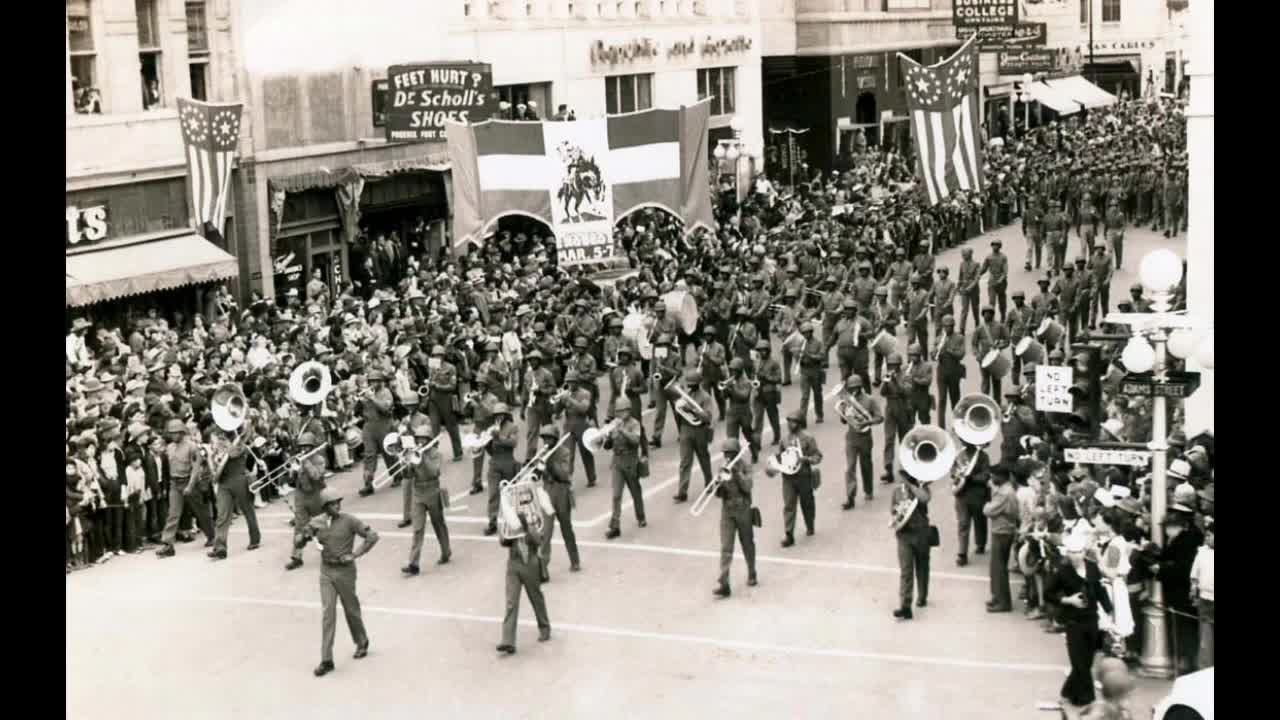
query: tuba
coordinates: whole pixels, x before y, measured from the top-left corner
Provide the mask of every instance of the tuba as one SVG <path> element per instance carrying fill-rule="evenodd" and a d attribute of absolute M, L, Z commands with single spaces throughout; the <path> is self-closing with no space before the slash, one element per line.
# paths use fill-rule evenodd
<path fill-rule="evenodd" d="M 512 479 L 503 481 L 499 485 L 500 505 L 497 523 L 500 538 L 504 540 L 515 540 L 523 538 L 525 534 L 521 522 L 521 518 L 535 534 L 541 536 L 544 524 L 544 517 L 554 515 L 554 510 L 550 498 L 543 486 L 542 477 L 545 471 L 545 463 L 557 449 L 572 437 L 572 433 L 564 433 L 555 444 L 542 450 Z"/>
<path fill-rule="evenodd" d="M 935 425 L 918 425 L 903 438 L 900 446 L 901 468 L 923 485 L 937 480 L 948 474 L 956 458 L 957 452 L 956 444 L 945 430 Z"/>
<path fill-rule="evenodd" d="M 214 393 L 210 402 L 210 411 L 215 424 L 221 429 L 227 432 L 236 432 L 244 424 L 248 414 L 248 403 L 243 391 L 237 383 L 224 383 Z"/>
<path fill-rule="evenodd" d="M 699 414 L 700 406 L 678 383 L 679 377 L 675 377 L 665 385 L 664 390 L 669 390 L 678 395 L 673 406 L 676 413 L 687 423 L 692 426 L 701 426 L 703 421 Z"/>
<path fill-rule="evenodd" d="M 1001 409 L 994 399 L 981 393 L 972 393 L 961 398 L 954 409 L 954 432 L 959 439 L 971 445 L 981 446 L 989 444 L 998 432 Z"/>
<path fill-rule="evenodd" d="M 327 396 L 332 389 L 332 380 L 329 368 L 325 365 L 317 361 L 308 361 L 299 365 L 291 374 L 289 380 L 289 394 L 291 399 L 300 405 L 311 406 L 321 403 Z"/>
<path fill-rule="evenodd" d="M 871 423 L 872 415 L 851 395 L 845 393 L 835 402 L 835 410 L 840 417 L 841 422 L 852 426 L 857 433 L 865 432 L 866 426 Z"/>

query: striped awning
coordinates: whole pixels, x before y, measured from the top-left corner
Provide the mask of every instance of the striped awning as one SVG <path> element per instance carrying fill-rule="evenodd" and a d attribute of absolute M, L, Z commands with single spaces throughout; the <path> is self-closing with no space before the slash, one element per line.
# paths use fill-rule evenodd
<path fill-rule="evenodd" d="M 235 257 L 196 234 L 184 235 L 92 249 L 66 256 L 66 307 L 78 307 L 116 299 L 238 276 L 238 264 Z"/>

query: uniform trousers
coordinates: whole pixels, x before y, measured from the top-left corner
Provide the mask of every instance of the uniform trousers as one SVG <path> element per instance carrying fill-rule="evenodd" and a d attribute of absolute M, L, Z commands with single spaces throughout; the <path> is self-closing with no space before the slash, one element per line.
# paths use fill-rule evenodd
<path fill-rule="evenodd" d="M 696 457 L 704 479 L 704 488 L 712 482 L 713 476 L 708 445 L 710 434 L 707 430 L 691 430 L 682 432 L 679 440 L 680 450 L 679 479 L 678 495 L 687 497 L 694 459 Z"/>
<path fill-rule="evenodd" d="M 1091 328 L 1096 326 L 1105 316 L 1109 311 L 1109 293 L 1110 289 L 1109 284 L 1102 286 L 1094 293 L 1089 324 Z"/>
<path fill-rule="evenodd" d="M 746 502 L 732 506 L 726 501 L 722 506 L 720 521 L 720 564 L 719 583 L 724 586 L 728 586 L 736 536 L 742 546 L 750 578 L 756 577 L 756 558 L 754 538 L 754 530 L 751 520 L 751 508 Z"/>
<path fill-rule="evenodd" d="M 972 526 L 974 543 L 980 553 L 984 551 L 988 541 L 988 525 L 987 518 L 983 511 L 983 507 L 985 500 L 985 494 L 975 494 L 971 497 L 967 488 L 955 498 L 955 505 L 957 516 L 958 538 L 958 554 L 964 556 L 968 554 L 970 530 Z"/>
<path fill-rule="evenodd" d="M 446 429 L 452 446 L 453 458 L 461 458 L 462 452 L 459 429 L 456 415 L 452 404 L 455 396 L 451 394 L 447 395 L 441 392 L 432 390 L 429 406 L 429 416 L 434 427 L 438 429 L 442 427 Z"/>
<path fill-rule="evenodd" d="M 901 607 L 909 608 L 913 599 L 913 590 L 918 590 L 921 601 L 927 601 L 929 584 L 930 560 L 930 550 L 927 538 L 919 536 L 916 532 L 897 533 L 897 552 L 900 569 L 899 588 Z"/>
<path fill-rule="evenodd" d="M 961 301 L 960 317 L 958 319 L 958 323 L 960 327 L 960 332 L 963 334 L 967 325 L 968 318 L 971 312 L 975 327 L 979 324 L 980 300 L 979 287 L 975 284 L 972 290 L 960 295 Z"/>
<path fill-rule="evenodd" d="M 482 452 L 472 459 L 473 470 L 472 489 L 483 488 L 483 483 L 486 453 Z"/>
<path fill-rule="evenodd" d="M 411 516 L 413 535 L 408 564 L 418 566 L 424 542 L 426 525 L 428 517 L 439 546 L 442 558 L 451 555 L 448 530 L 444 514 L 443 496 L 438 484 L 424 491 L 414 488 Z M 412 486 L 412 482 L 405 485 Z"/>
<path fill-rule="evenodd" d="M 811 394 L 815 417 L 820 421 L 824 418 L 823 405 L 824 401 L 822 387 L 825 377 L 825 370 L 811 369 L 802 369 L 801 380 L 801 392 L 800 411 L 807 419 Z"/>
<path fill-rule="evenodd" d="M 774 444 L 778 443 L 781 437 L 779 416 L 777 402 L 762 402 L 757 395 L 753 400 L 753 409 L 752 426 L 755 432 L 755 443 L 757 448 L 763 447 L 763 422 L 766 412 L 773 434 Z"/>
<path fill-rule="evenodd" d="M 502 644 L 515 647 L 518 621 L 521 588 L 527 595 L 534 611 L 538 627 L 543 631 L 550 631 L 550 623 L 541 586 L 542 561 L 536 552 L 530 551 L 527 560 L 520 559 L 514 552 L 509 556 L 506 573 L 505 594 L 505 611 L 502 630 Z"/>
<path fill-rule="evenodd" d="M 597 474 L 594 456 L 584 443 L 583 437 L 586 427 L 575 428 L 570 431 L 574 437 L 570 445 L 569 472 L 571 479 L 575 470 L 577 456 L 581 456 L 587 480 L 588 486 L 594 486 L 597 481 Z"/>
<path fill-rule="evenodd" d="M 946 427 L 947 408 L 954 408 L 960 397 L 960 391 L 961 377 L 958 373 L 954 374 L 944 374 L 940 368 L 937 374 L 937 382 L 939 391 L 938 398 L 937 415 L 939 427 Z"/>
<path fill-rule="evenodd" d="M 611 514 L 609 530 L 620 530 L 621 507 L 624 487 L 629 490 L 633 503 L 637 522 L 645 522 L 644 500 L 638 472 L 638 456 L 620 457 L 615 454 L 612 470 L 612 491 Z"/>
<path fill-rule="evenodd" d="M 212 520 L 209 515 L 207 504 L 203 501 L 201 488 L 195 488 L 190 496 L 184 495 L 183 489 L 188 483 L 188 478 L 174 478 L 171 483 L 169 498 L 169 512 L 162 534 L 162 543 L 166 545 L 172 545 L 175 540 L 179 522 L 185 507 L 194 514 L 201 531 L 208 540 L 214 540 L 215 536 Z"/>
<path fill-rule="evenodd" d="M 890 478 L 894 477 L 896 448 L 901 441 L 915 425 L 910 408 L 898 411 L 885 413 L 883 461 L 884 459 L 884 474 Z M 903 417 L 907 418 L 904 423 L 899 420 Z"/>
<path fill-rule="evenodd" d="M 545 486 L 551 500 L 553 514 L 548 517 L 543 535 L 543 539 L 539 552 L 544 566 L 549 566 L 551 555 L 552 540 L 558 520 L 561 533 L 571 564 L 575 566 L 579 564 L 580 558 L 576 540 L 576 536 L 572 523 L 571 512 L 575 504 L 571 483 L 551 481 Z"/>
<path fill-rule="evenodd" d="M 994 308 L 998 308 L 1001 323 L 1004 323 L 1007 315 L 1007 281 L 987 285 L 988 291 L 989 304 Z M 975 326 L 977 325 L 977 321 L 975 317 Z"/>
<path fill-rule="evenodd" d="M 291 500 L 294 512 L 293 549 L 291 558 L 301 561 L 306 542 L 305 531 L 313 517 L 321 515 L 323 511 L 320 492 L 305 493 L 296 491 L 292 496 Z"/>
<path fill-rule="evenodd" d="M 726 431 L 726 439 L 738 439 L 740 435 L 747 440 L 754 463 L 759 451 L 759 444 L 757 436 L 752 424 L 751 408 L 747 405 L 741 405 L 733 404 L 727 416 Z"/>
<path fill-rule="evenodd" d="M 982 393 L 994 398 L 1002 398 L 1002 378 L 996 376 L 992 373 L 986 370 L 981 370 L 982 377 L 981 386 Z"/>
<path fill-rule="evenodd" d="M 847 438 L 845 442 L 846 460 L 845 486 L 846 498 L 849 503 L 853 504 L 857 495 L 857 473 L 861 471 L 864 496 L 870 500 L 873 496 L 872 443 L 868 434 L 866 441 L 856 445 Z"/>
<path fill-rule="evenodd" d="M 323 608 L 321 661 L 333 663 L 333 646 L 335 637 L 337 602 L 341 599 L 348 628 L 356 647 L 368 645 L 369 639 L 362 618 L 359 599 L 356 590 L 357 573 L 355 564 L 339 565 L 324 563 L 321 569 L 319 583 Z"/>
<path fill-rule="evenodd" d="M 220 483 L 217 493 L 217 511 L 216 534 L 214 550 L 225 553 L 227 549 L 227 542 L 234 509 L 238 509 L 245 519 L 248 527 L 250 544 L 257 544 L 262 540 L 252 496 L 249 492 L 246 477 L 234 482 Z"/>
<path fill-rule="evenodd" d="M 383 447 L 383 441 L 387 433 L 372 433 L 366 432 L 363 437 L 364 447 L 362 463 L 363 463 L 363 479 L 365 488 L 371 488 L 376 474 L 379 457 L 383 460 L 384 468 L 389 468 L 395 463 L 396 458 L 386 453 Z"/>
<path fill-rule="evenodd" d="M 1071 671 L 1060 689 L 1060 695 L 1075 706 L 1087 706 L 1096 698 L 1092 675 L 1093 658 L 1101 643 L 1101 636 L 1095 622 L 1071 623 L 1065 627 L 1065 636 Z"/>
<path fill-rule="evenodd" d="M 650 396 L 655 403 L 655 414 L 653 436 L 653 440 L 659 442 L 665 428 L 668 406 L 669 404 L 666 396 L 658 382 L 652 382 L 652 387 Z"/>
<path fill-rule="evenodd" d="M 814 531 L 815 517 L 815 506 L 812 486 L 810 482 L 799 483 L 794 476 L 783 476 L 782 486 L 784 498 L 784 518 L 785 532 L 789 536 L 794 533 L 796 521 L 796 508 L 798 500 L 807 530 Z"/>
<path fill-rule="evenodd" d="M 1122 229 L 1108 229 L 1106 232 L 1108 244 L 1114 257 L 1115 267 L 1117 270 L 1121 268 L 1123 260 L 1124 242 L 1124 233 Z"/>
<path fill-rule="evenodd" d="M 1009 575 L 1009 562 L 1015 536 L 1011 533 L 992 533 L 991 538 L 990 573 L 990 587 L 993 604 L 998 607 L 1006 608 L 1012 606 L 1012 600 Z"/>
<path fill-rule="evenodd" d="M 1027 240 L 1027 248 L 1025 260 L 1025 265 L 1032 265 L 1033 261 L 1036 269 L 1040 268 L 1042 260 L 1042 246 L 1041 235 L 1038 229 L 1029 229 L 1024 232 Z"/>
<path fill-rule="evenodd" d="M 500 485 L 503 480 L 512 479 L 518 470 L 513 461 L 507 461 L 506 465 L 511 469 L 505 472 L 500 470 L 497 463 L 491 463 L 488 476 L 487 512 L 489 520 L 489 527 L 496 527 L 496 523 L 500 505 Z"/>

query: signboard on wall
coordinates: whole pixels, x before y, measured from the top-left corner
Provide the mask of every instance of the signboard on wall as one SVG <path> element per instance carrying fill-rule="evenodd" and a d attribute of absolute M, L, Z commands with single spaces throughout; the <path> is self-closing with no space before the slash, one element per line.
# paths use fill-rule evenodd
<path fill-rule="evenodd" d="M 1020 23 L 1015 25 L 991 25 L 976 27 L 956 27 L 956 37 L 960 40 L 966 40 L 971 36 L 977 33 L 979 46 L 983 52 L 994 52 L 1032 46 L 1039 47 L 1047 43 L 1047 23 Z"/>
<path fill-rule="evenodd" d="M 999 52 L 998 57 L 998 75 L 1018 75 L 1026 73 L 1049 72 L 1054 70 L 1057 53 L 1054 49 L 1031 48 L 1010 52 Z"/>
<path fill-rule="evenodd" d="M 1019 0 L 953 0 L 953 22 L 956 27 L 975 27 L 997 25 L 1017 25 Z"/>
<path fill-rule="evenodd" d="M 83 243 L 91 243 L 105 239 L 108 233 L 107 210 L 107 205 L 103 203 L 85 207 L 75 206 L 67 206 L 65 213 L 66 235 L 66 244 L 67 248 Z"/>
<path fill-rule="evenodd" d="M 450 63 L 430 63 L 390 66 L 387 77 L 386 132 L 388 141 L 429 142 L 443 142 L 446 122 L 477 122 L 488 120 L 498 108 L 493 89 L 491 65 L 482 63 L 454 62 Z"/>

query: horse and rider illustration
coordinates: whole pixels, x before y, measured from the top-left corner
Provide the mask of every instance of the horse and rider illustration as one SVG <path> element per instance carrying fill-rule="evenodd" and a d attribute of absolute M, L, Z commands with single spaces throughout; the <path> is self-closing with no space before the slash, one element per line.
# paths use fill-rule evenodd
<path fill-rule="evenodd" d="M 594 158 L 586 155 L 582 149 L 567 141 L 559 143 L 557 150 L 565 169 L 561 185 L 556 195 L 562 204 L 564 214 L 570 222 L 582 222 L 603 219 L 608 215 L 597 205 L 605 201 L 605 188 L 601 171 Z M 584 217 L 583 204 L 585 200 L 587 206 Z"/>

